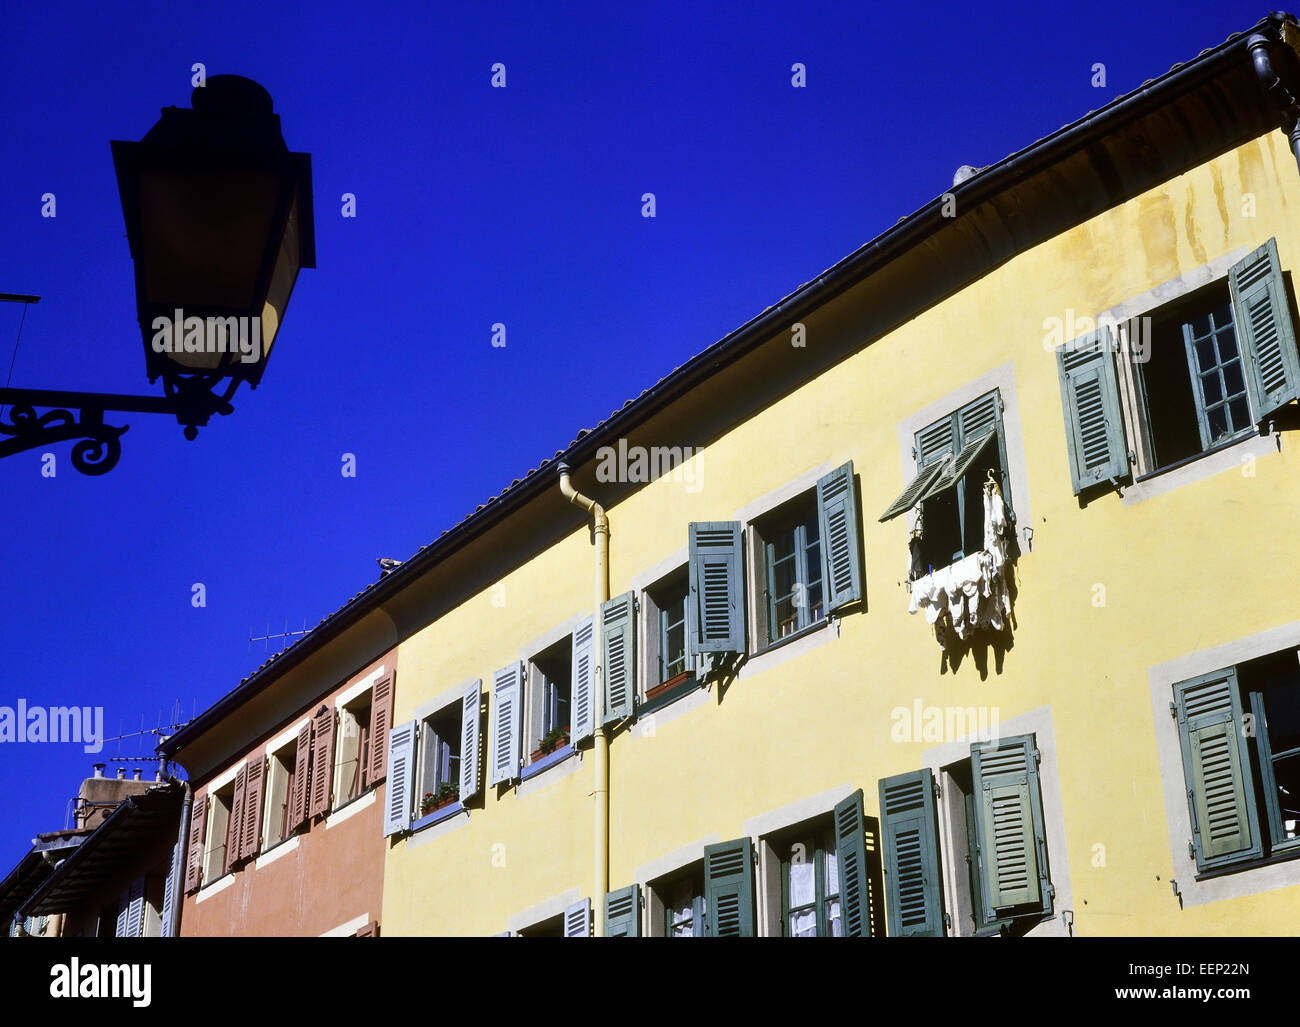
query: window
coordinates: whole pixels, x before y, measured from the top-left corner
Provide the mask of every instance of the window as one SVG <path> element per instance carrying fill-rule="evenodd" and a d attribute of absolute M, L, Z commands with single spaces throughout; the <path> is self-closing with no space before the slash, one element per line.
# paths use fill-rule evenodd
<path fill-rule="evenodd" d="M 566 907 L 562 913 L 547 917 L 517 931 L 518 937 L 589 937 L 591 932 L 591 903 L 588 898 Z"/>
<path fill-rule="evenodd" d="M 417 750 L 419 754 L 416 792 L 419 797 L 418 815 L 423 816 L 459 798 L 462 721 L 461 703 L 456 703 L 421 721 Z"/>
<path fill-rule="evenodd" d="M 972 744 L 969 757 L 943 768 L 945 787 L 961 798 L 948 853 L 958 866 L 967 866 L 969 888 L 958 892 L 956 914 L 963 934 L 1023 934 L 1052 915 L 1055 892 L 1051 883 L 1038 768 L 1039 753 L 1032 734 Z M 881 780 L 880 791 L 888 928 L 892 936 L 943 936 L 951 924 L 944 901 L 934 775 L 926 769 Z"/>
<path fill-rule="evenodd" d="M 369 787 L 371 712 L 370 695 L 368 691 L 363 696 L 340 708 L 338 726 L 338 746 L 334 771 L 335 785 L 333 805 L 337 807 L 360 796 Z"/>
<path fill-rule="evenodd" d="M 838 863 L 834 833 L 828 818 L 794 834 L 777 846 L 783 853 L 781 868 L 782 881 L 783 935 L 787 937 L 841 937 L 842 933 Z"/>
<path fill-rule="evenodd" d="M 683 569 L 674 580 L 656 592 L 655 599 L 657 649 L 657 682 L 661 684 L 687 674 L 686 621 L 687 579 Z"/>
<path fill-rule="evenodd" d="M 1132 459 L 1137 477 L 1170 469 L 1250 434 L 1259 422 L 1300 394 L 1300 356 L 1297 352 L 1289 298 L 1273 238 L 1227 270 L 1226 277 L 1161 306 L 1148 316 L 1117 325 L 1105 325 L 1057 350 L 1073 488 L 1076 494 L 1095 485 L 1128 476 Z"/>
<path fill-rule="evenodd" d="M 815 496 L 810 492 L 756 522 L 753 526 L 761 545 L 764 579 L 761 583 L 766 626 L 765 637 L 768 642 L 774 642 L 814 624 L 825 616 L 822 583 L 823 572 L 819 520 Z"/>
<path fill-rule="evenodd" d="M 208 837 L 205 847 L 205 860 L 203 872 L 204 883 L 210 882 L 225 874 L 231 865 L 226 855 L 232 853 L 236 821 L 231 815 L 235 792 L 235 784 L 233 780 L 209 796 Z"/>
<path fill-rule="evenodd" d="M 1171 712 L 1178 723 L 1192 832 L 1189 847 L 1201 872 L 1212 872 L 1300 854 L 1300 666 L 1296 650 L 1289 649 L 1175 684 Z"/>
<path fill-rule="evenodd" d="M 642 594 L 644 653 L 641 661 L 644 690 L 639 707 L 640 714 L 649 713 L 692 691 L 696 686 L 696 658 L 687 652 L 688 618 L 687 612 L 689 587 L 687 567 L 684 565 L 648 587 Z"/>
<path fill-rule="evenodd" d="M 572 672 L 572 637 L 567 637 L 534 656 L 529 665 L 528 685 L 530 692 L 529 762 L 534 762 L 569 745 L 571 725 Z"/>
<path fill-rule="evenodd" d="M 269 755 L 266 791 L 266 811 L 263 829 L 264 845 L 268 849 L 289 837 L 296 825 L 292 824 L 290 816 L 291 800 L 295 787 L 296 759 L 296 741 L 291 741 L 280 749 Z"/>
<path fill-rule="evenodd" d="M 998 484 L 1009 520 L 1014 521 L 1000 393 L 994 389 L 916 432 L 914 444 L 918 473 L 880 518 L 882 523 L 919 506 L 920 513 L 913 531 L 911 568 L 908 576 L 913 580 L 953 564 L 984 548 L 984 516 L 983 485 L 991 477 Z"/>
<path fill-rule="evenodd" d="M 447 810 L 441 816 L 450 816 L 480 791 L 479 758 L 481 715 L 481 680 L 475 679 L 463 685 L 461 699 L 442 707 L 420 721 L 413 720 L 392 728 L 387 739 L 388 790 L 385 801 L 384 835 L 389 836 L 410 829 L 413 821 Z"/>
<path fill-rule="evenodd" d="M 650 932 L 655 936 L 673 938 L 697 938 L 707 936 L 707 902 L 705 893 L 703 860 L 692 864 L 650 883 L 649 887 L 653 900 L 651 904 Z"/>

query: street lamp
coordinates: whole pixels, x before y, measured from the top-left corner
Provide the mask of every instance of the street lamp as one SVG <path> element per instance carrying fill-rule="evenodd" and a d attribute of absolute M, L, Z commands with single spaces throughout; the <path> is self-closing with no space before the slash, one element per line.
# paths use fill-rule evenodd
<path fill-rule="evenodd" d="M 230 414 L 232 396 L 242 381 L 254 389 L 261 380 L 300 268 L 315 266 L 310 155 L 288 152 L 269 94 L 259 85 L 238 75 L 212 76 L 192 93 L 192 109 L 169 107 L 139 143 L 113 141 L 112 150 L 135 275 L 137 310 L 149 382 L 163 381 L 162 398 L 0 388 L 0 402 L 13 403 L 8 424 L 0 419 L 0 457 L 75 437 L 72 462 L 83 474 L 106 474 L 120 459 L 120 435 L 128 429 L 103 424 L 105 410 L 173 414 L 192 440 L 213 413 Z M 36 407 L 57 408 L 38 417 Z"/>

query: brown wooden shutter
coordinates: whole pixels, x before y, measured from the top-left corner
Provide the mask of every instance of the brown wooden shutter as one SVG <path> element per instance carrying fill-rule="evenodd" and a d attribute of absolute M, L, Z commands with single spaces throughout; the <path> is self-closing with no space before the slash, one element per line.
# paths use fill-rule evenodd
<path fill-rule="evenodd" d="M 312 724 L 309 720 L 300 730 L 297 741 L 294 777 L 290 800 L 289 818 L 286 827 L 286 833 L 296 830 L 307 817 L 308 799 L 308 783 L 310 768 Z"/>
<path fill-rule="evenodd" d="M 325 814 L 330 810 L 333 763 L 334 759 L 335 713 L 333 707 L 326 704 L 321 707 L 314 718 L 314 729 L 315 739 L 313 744 L 309 815 L 313 817 Z"/>
<path fill-rule="evenodd" d="M 195 796 L 191 809 L 190 832 L 188 843 L 188 858 L 185 881 L 185 889 L 187 893 L 197 890 L 200 885 L 205 841 L 207 800 L 206 796 Z"/>
<path fill-rule="evenodd" d="M 229 813 L 227 836 L 227 846 L 224 869 L 228 870 L 241 858 L 243 834 L 248 764 L 241 765 L 236 775 L 233 799 Z"/>
<path fill-rule="evenodd" d="M 372 921 L 361 927 L 355 932 L 354 937 L 375 937 L 379 936 L 379 925 L 377 921 Z"/>
<path fill-rule="evenodd" d="M 240 858 L 250 858 L 256 855 L 260 849 L 263 805 L 263 791 L 265 760 L 261 757 L 257 757 L 249 762 L 246 781 L 245 810 L 243 822 L 243 838 L 240 850 Z"/>
<path fill-rule="evenodd" d="M 385 777 L 387 772 L 387 742 L 392 716 L 394 675 L 389 674 L 377 681 L 373 687 L 369 736 L 370 752 L 370 763 L 368 785 L 373 786 Z"/>

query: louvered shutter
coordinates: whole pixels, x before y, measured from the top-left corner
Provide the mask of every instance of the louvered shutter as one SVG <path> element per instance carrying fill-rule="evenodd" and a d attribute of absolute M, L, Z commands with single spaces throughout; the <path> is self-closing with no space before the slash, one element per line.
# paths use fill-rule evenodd
<path fill-rule="evenodd" d="M 249 761 L 246 782 L 242 840 L 240 854 L 242 858 L 250 858 L 256 856 L 260 849 L 261 839 L 265 761 L 259 756 Z"/>
<path fill-rule="evenodd" d="M 605 894 L 605 937 L 640 937 L 640 888 L 638 884 L 633 885 Z"/>
<path fill-rule="evenodd" d="M 705 847 L 705 896 L 708 913 L 707 928 L 709 937 L 749 937 L 754 935 L 755 921 L 752 842 L 748 837 Z"/>
<path fill-rule="evenodd" d="M 475 679 L 466 689 L 462 699 L 461 753 L 460 769 L 459 802 L 464 803 L 479 792 L 480 704 L 481 680 Z"/>
<path fill-rule="evenodd" d="M 206 843 L 207 795 L 194 797 L 190 813 L 190 831 L 188 841 L 188 854 L 185 881 L 185 889 L 187 893 L 195 891 L 200 887 L 202 876 L 202 866 Z"/>
<path fill-rule="evenodd" d="M 934 785 L 931 770 L 924 769 L 883 779 L 879 782 L 885 873 L 887 924 L 889 936 L 918 936 L 941 937 L 944 933 L 944 913 Z"/>
<path fill-rule="evenodd" d="M 414 786 L 415 750 L 418 725 L 414 719 L 390 730 L 387 741 L 389 776 L 385 810 L 384 833 L 385 838 L 410 828 L 412 814 L 412 793 Z"/>
<path fill-rule="evenodd" d="M 1012 915 L 1051 911 L 1052 897 L 1046 861 L 1046 845 L 1037 770 L 1037 750 L 1032 736 L 1017 736 L 972 745 L 972 777 L 976 794 L 977 846 L 984 905 L 984 920 L 991 921 Z"/>
<path fill-rule="evenodd" d="M 129 893 L 129 899 L 125 929 L 125 937 L 138 938 L 142 936 L 144 917 L 144 907 L 145 877 L 138 877 L 132 884 Z"/>
<path fill-rule="evenodd" d="M 631 717 L 634 711 L 636 651 L 635 596 L 630 591 L 604 602 L 599 610 L 602 622 L 601 659 L 603 688 L 601 722 L 602 726 Z"/>
<path fill-rule="evenodd" d="M 915 438 L 915 456 L 918 468 L 924 468 L 940 462 L 954 453 L 956 443 L 952 416 L 948 416 L 917 432 Z"/>
<path fill-rule="evenodd" d="M 571 737 L 574 744 L 592 737 L 594 733 L 596 700 L 595 689 L 594 617 L 585 621 L 575 629 L 572 639 L 572 708 Z"/>
<path fill-rule="evenodd" d="M 372 787 L 384 778 L 388 772 L 387 751 L 384 741 L 388 736 L 391 727 L 394 692 L 394 675 L 390 673 L 380 678 L 373 686 L 372 693 L 370 731 L 370 761 L 368 785 Z"/>
<path fill-rule="evenodd" d="M 1270 240 L 1228 270 L 1236 336 L 1248 370 L 1246 379 L 1252 409 L 1257 422 L 1300 395 L 1300 363 L 1285 284 L 1274 239 Z"/>
<path fill-rule="evenodd" d="M 842 928 L 844 937 L 871 937 L 868 877 L 865 842 L 865 825 L 863 811 L 863 792 L 859 790 L 835 806 L 833 816 L 839 872 Z"/>
<path fill-rule="evenodd" d="M 1247 751 L 1243 744 L 1243 714 L 1235 668 L 1230 668 L 1177 684 L 1174 689 L 1175 716 L 1178 724 L 1196 861 L 1200 870 L 1257 859 L 1262 856 L 1262 843 L 1254 797 L 1253 777 Z"/>
<path fill-rule="evenodd" d="M 854 485 L 853 466 L 851 460 L 820 479 L 816 486 L 823 571 L 822 579 L 827 613 L 861 598 L 860 520 Z"/>
<path fill-rule="evenodd" d="M 314 716 L 314 737 L 311 764 L 310 799 L 308 815 L 312 817 L 323 815 L 330 810 L 334 758 L 335 714 L 333 707 L 327 704 L 322 706 Z"/>
<path fill-rule="evenodd" d="M 128 930 L 128 922 L 131 897 L 131 888 L 129 887 L 120 894 L 115 927 L 115 938 L 122 938 L 129 937 Z"/>
<path fill-rule="evenodd" d="M 688 652 L 695 654 L 717 652 L 740 653 L 745 649 L 743 558 L 740 523 L 734 522 L 701 522 L 689 524 L 689 602 L 695 609 L 694 630 L 688 638 Z"/>
<path fill-rule="evenodd" d="M 172 847 L 169 852 L 164 888 L 163 902 L 160 917 L 161 921 L 159 937 L 173 937 L 172 925 L 180 883 L 181 863 L 181 853 L 179 840 Z"/>
<path fill-rule="evenodd" d="M 227 846 L 225 861 L 225 870 L 230 868 L 241 860 L 245 825 L 244 821 L 247 790 L 248 762 L 240 766 L 235 778 L 235 784 L 232 802 L 228 817 Z"/>
<path fill-rule="evenodd" d="M 563 915 L 563 931 L 564 937 L 591 937 L 591 899 L 584 899 L 579 902 L 567 907 Z"/>
<path fill-rule="evenodd" d="M 917 475 L 904 489 L 879 518 L 879 522 L 883 523 L 910 510 L 930 495 L 936 481 L 947 467 L 951 466 L 951 458 L 946 455 L 941 461 L 922 467 Z"/>
<path fill-rule="evenodd" d="M 517 662 L 495 672 L 491 709 L 491 726 L 490 730 L 491 750 L 488 781 L 489 786 L 511 781 L 516 777 L 521 757 L 522 713 L 522 669 Z"/>
<path fill-rule="evenodd" d="M 1110 343 L 1109 328 L 1102 327 L 1057 350 L 1058 371 L 1065 419 L 1067 445 L 1073 490 L 1076 495 L 1091 485 L 1128 474 L 1128 464 L 1124 428 L 1120 412 L 1118 383 Z"/>
<path fill-rule="evenodd" d="M 310 796 L 309 785 L 311 762 L 311 745 L 312 725 L 310 719 L 300 728 L 296 745 L 294 777 L 290 796 L 289 821 L 286 827 L 286 834 L 295 830 L 306 819 Z"/>

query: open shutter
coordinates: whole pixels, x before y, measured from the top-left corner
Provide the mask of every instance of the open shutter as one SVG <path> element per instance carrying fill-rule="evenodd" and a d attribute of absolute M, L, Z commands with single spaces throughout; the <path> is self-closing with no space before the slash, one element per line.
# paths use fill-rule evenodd
<path fill-rule="evenodd" d="M 142 936 L 144 916 L 144 905 L 145 879 L 143 876 L 136 879 L 130 887 L 124 937 L 137 938 Z"/>
<path fill-rule="evenodd" d="M 705 899 L 708 912 L 707 925 L 709 937 L 749 937 L 754 935 L 755 922 L 753 850 L 749 837 L 705 847 Z"/>
<path fill-rule="evenodd" d="M 206 795 L 194 797 L 190 813 L 190 829 L 188 841 L 188 854 L 185 881 L 185 889 L 187 893 L 197 890 L 201 883 L 203 857 L 205 852 L 207 799 Z"/>
<path fill-rule="evenodd" d="M 244 822 L 247 788 L 248 762 L 239 767 L 236 775 L 233 798 L 228 819 L 227 848 L 225 860 L 225 869 L 231 868 L 241 859 L 245 826 Z"/>
<path fill-rule="evenodd" d="M 1067 445 L 1073 490 L 1076 495 L 1086 488 L 1099 482 L 1128 474 L 1127 448 L 1120 410 L 1117 377 L 1110 345 L 1110 330 L 1104 326 L 1057 349 L 1058 369 L 1066 427 Z"/>
<path fill-rule="evenodd" d="M 595 686 L 594 617 L 584 622 L 575 629 L 572 638 L 572 708 L 571 737 L 574 744 L 592 737 L 594 733 L 595 717 Z"/>
<path fill-rule="evenodd" d="M 944 916 L 934 783 L 930 769 L 923 769 L 883 779 L 879 783 L 886 884 L 887 927 L 890 936 L 917 936 L 940 937 L 944 934 Z"/>
<path fill-rule="evenodd" d="M 181 848 L 178 840 L 169 851 L 161 914 L 160 937 L 172 937 L 172 924 L 181 883 L 180 878 L 182 871 Z"/>
<path fill-rule="evenodd" d="M 689 525 L 689 602 L 695 611 L 694 629 L 688 637 L 688 652 L 694 654 L 716 652 L 741 653 L 745 647 L 743 576 L 743 554 L 741 542 L 741 525 L 737 522 L 694 522 Z"/>
<path fill-rule="evenodd" d="M 299 731 L 296 745 L 295 770 L 290 802 L 289 821 L 286 827 L 286 833 L 291 832 L 301 825 L 308 815 L 309 795 L 308 783 L 310 778 L 312 725 L 310 719 Z"/>
<path fill-rule="evenodd" d="M 637 883 L 625 888 L 607 893 L 605 897 L 605 937 L 640 937 L 640 888 Z"/>
<path fill-rule="evenodd" d="M 972 745 L 972 774 L 976 797 L 977 841 L 985 920 L 991 921 L 1009 916 L 1051 912 L 1052 896 L 1046 865 L 1046 845 L 1037 770 L 1038 753 L 1032 736 L 1018 736 Z"/>
<path fill-rule="evenodd" d="M 591 937 L 591 899 L 584 899 L 566 908 L 563 915 L 563 927 L 564 937 Z"/>
<path fill-rule="evenodd" d="M 480 704 L 481 681 L 476 679 L 467 687 L 462 700 L 461 755 L 460 766 L 459 800 L 462 804 L 479 792 Z"/>
<path fill-rule="evenodd" d="M 878 520 L 883 523 L 910 510 L 930 495 L 934 484 L 946 467 L 950 466 L 952 460 L 946 456 L 938 462 L 929 464 L 921 468 L 916 476 L 885 511 Z"/>
<path fill-rule="evenodd" d="M 415 748 L 418 723 L 413 720 L 391 729 L 387 739 L 389 778 L 386 800 L 384 831 L 385 838 L 410 828 L 412 812 L 412 792 L 414 785 Z"/>
<path fill-rule="evenodd" d="M 240 854 L 241 858 L 250 858 L 256 855 L 260 849 L 261 838 L 265 760 L 259 756 L 249 761 L 247 770 L 242 839 Z"/>
<path fill-rule="evenodd" d="M 820 479 L 816 486 L 823 571 L 822 579 L 826 611 L 831 612 L 861 598 L 860 520 L 854 485 L 853 466 L 851 460 Z"/>
<path fill-rule="evenodd" d="M 915 456 L 918 468 L 924 468 L 937 463 L 954 454 L 956 442 L 952 416 L 947 416 L 915 433 Z"/>
<path fill-rule="evenodd" d="M 1251 860 L 1262 856 L 1262 842 L 1254 800 L 1254 788 L 1250 761 L 1242 743 L 1244 721 L 1235 668 L 1230 668 L 1174 685 L 1174 711 L 1178 724 L 1193 836 L 1192 841 L 1198 869 L 1206 869 Z"/>
<path fill-rule="evenodd" d="M 387 752 L 384 740 L 388 737 L 392 722 L 392 715 L 394 684 L 394 676 L 390 673 L 377 680 L 372 689 L 371 717 L 369 734 L 370 742 L 370 765 L 368 779 L 369 786 L 373 786 L 385 777 L 388 771 Z"/>
<path fill-rule="evenodd" d="M 128 921 L 131 896 L 131 888 L 129 887 L 121 893 L 119 898 L 114 937 L 119 938 L 129 937 L 128 930 Z"/>
<path fill-rule="evenodd" d="M 601 653 L 602 681 L 603 687 L 601 721 L 602 726 L 631 717 L 634 711 L 635 679 L 635 596 L 630 591 L 604 602 L 599 610 L 602 623 Z"/>
<path fill-rule="evenodd" d="M 520 664 L 514 663 L 496 672 L 494 676 L 491 719 L 491 752 L 488 781 L 489 786 L 512 781 L 517 774 L 521 758 L 522 712 L 522 670 Z"/>
<path fill-rule="evenodd" d="M 323 815 L 329 811 L 331 805 L 332 777 L 334 760 L 335 710 L 331 705 L 323 704 L 314 716 L 314 739 L 311 763 L 310 800 L 308 814 L 312 817 Z"/>
<path fill-rule="evenodd" d="M 841 919 L 844 937 L 870 937 L 871 932 L 862 789 L 835 805 L 833 818 L 839 869 L 841 905 Z"/>
<path fill-rule="evenodd" d="M 1246 381 L 1252 410 L 1257 422 L 1300 395 L 1300 364 L 1285 285 L 1274 238 L 1229 269 L 1229 281 L 1237 339 L 1247 367 Z"/>

